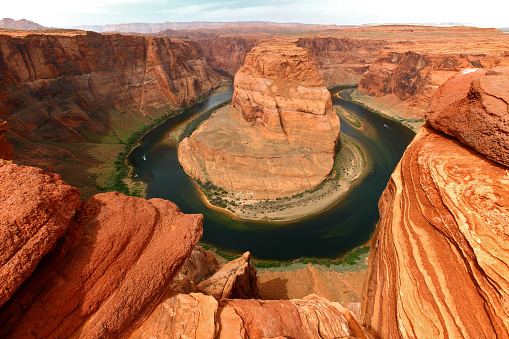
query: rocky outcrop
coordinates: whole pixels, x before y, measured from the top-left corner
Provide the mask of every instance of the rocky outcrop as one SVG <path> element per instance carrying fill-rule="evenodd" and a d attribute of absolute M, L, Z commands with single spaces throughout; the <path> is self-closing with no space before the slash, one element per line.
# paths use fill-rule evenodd
<path fill-rule="evenodd" d="M 68 230 L 77 210 L 81 207 L 80 194 L 78 190 L 64 183 L 58 175 L 47 173 L 39 169 L 15 165 L 0 166 L 0 204 L 1 208 L 0 233 L 0 307 L 10 298 L 19 287 L 32 273 L 43 257 L 53 249 L 58 241 Z"/>
<path fill-rule="evenodd" d="M 239 258 L 228 263 L 212 276 L 198 284 L 197 290 L 207 295 L 211 295 L 218 300 L 225 299 L 260 299 L 257 283 L 256 268 L 250 263 L 250 252 L 246 252 Z"/>
<path fill-rule="evenodd" d="M 199 55 L 197 46 L 190 41 L 176 40 L 161 37 L 121 35 L 117 34 L 102 35 L 97 33 L 76 31 L 55 32 L 46 34 L 0 34 L 0 116 L 9 122 L 13 132 L 29 140 L 46 140 L 68 142 L 94 140 L 94 134 L 104 135 L 141 116 L 158 117 L 180 106 L 189 104 L 218 85 L 219 78 Z"/>
<path fill-rule="evenodd" d="M 444 337 L 484 338 L 509 336 L 509 254 L 509 217 L 508 168 L 492 161 L 468 146 L 426 125 L 419 132 L 405 152 L 379 202 L 380 220 L 371 249 L 368 278 L 364 294 L 362 323 L 379 337 L 429 338 Z M 465 130 L 469 134 L 468 120 L 473 119 L 482 122 L 475 126 L 488 143 L 493 136 L 491 130 L 508 137 L 507 102 L 503 103 L 507 89 L 503 74 L 488 71 L 470 72 L 457 75 L 441 87 L 433 100 L 433 109 L 428 116 L 440 129 Z M 465 117 L 457 115 L 469 112 Z"/>
<path fill-rule="evenodd" d="M 178 338 L 187 337 L 204 339 L 223 338 L 272 338 L 281 337 L 309 339 L 350 337 L 351 338 L 371 338 L 358 323 L 353 315 L 339 304 L 329 302 L 316 296 L 310 296 L 304 299 L 274 301 L 252 300 L 226 300 L 218 302 L 213 297 L 197 293 L 188 294 L 169 295 L 154 311 L 145 323 L 132 334 L 131 338 Z"/>
<path fill-rule="evenodd" d="M 437 92 L 426 115 L 426 119 L 432 127 L 456 138 L 464 144 L 468 145 L 492 160 L 509 167 L 509 68 L 502 68 L 498 67 L 489 70 L 483 69 L 466 69 L 449 79 Z"/>
<path fill-rule="evenodd" d="M 174 279 L 172 283 L 178 284 L 178 283 L 186 278 L 190 279 L 194 284 L 198 284 L 200 282 L 205 278 L 208 277 L 219 269 L 219 264 L 217 259 L 212 252 L 204 249 L 200 246 L 196 246 L 193 250 L 188 258 L 180 270 L 178 274 Z"/>
<path fill-rule="evenodd" d="M 60 240 L 56 249 L 45 257 L 34 272 L 0 310 L 0 336 L 4 338 L 49 337 L 118 337 L 127 335 L 143 322 L 169 288 L 169 284 L 189 255 L 202 234 L 202 215 L 185 215 L 171 202 L 159 199 L 146 200 L 127 196 L 117 193 L 105 193 L 96 195 L 86 201 L 76 216 L 72 220 L 72 199 L 67 199 L 68 208 L 53 203 L 53 217 L 62 219 L 59 224 L 64 224 L 71 218 L 71 226 L 65 236 Z M 2 186 L 8 180 L 19 190 L 17 168 L 14 164 L 0 167 L 2 173 L 9 171 L 9 175 L 2 175 Z M 25 211 L 19 222 L 3 218 L 6 211 L 2 206 L 2 220 L 7 220 L 10 229 L 21 229 L 28 226 L 30 210 Z M 59 199 L 51 192 L 41 198 L 47 204 Z M 18 234 L 12 231 L 8 242 L 2 235 L 2 244 L 17 241 Z M 14 201 L 18 205 L 33 206 L 32 202 L 26 200 Z M 42 173 L 36 173 L 40 180 L 49 176 Z M 78 196 L 76 189 L 70 189 Z M 39 189 L 34 195 L 41 194 Z M 50 176 L 48 180 L 57 180 Z M 58 237 L 56 230 L 53 237 Z"/>
<path fill-rule="evenodd" d="M 9 143 L 5 137 L 5 132 L 9 130 L 9 124 L 5 121 L 1 121 L 0 119 L 0 159 L 6 160 L 9 161 L 14 159 L 14 154 L 12 145 Z"/>
<path fill-rule="evenodd" d="M 290 196 L 318 186 L 326 177 L 332 168 L 339 131 L 339 119 L 332 107 L 330 95 L 311 62 L 308 52 L 292 44 L 280 43 L 259 45 L 250 52 L 242 69 L 236 74 L 232 102 L 234 110 L 226 108 L 217 112 L 190 137 L 183 140 L 179 147 L 179 161 L 186 172 L 192 177 L 240 194 L 245 198 L 263 199 Z"/>

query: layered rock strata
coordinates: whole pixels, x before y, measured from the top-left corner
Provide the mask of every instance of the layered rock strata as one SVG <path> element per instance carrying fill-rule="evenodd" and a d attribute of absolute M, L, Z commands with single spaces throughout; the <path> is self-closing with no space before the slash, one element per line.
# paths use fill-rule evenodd
<path fill-rule="evenodd" d="M 332 303 L 316 296 L 310 296 L 304 299 L 292 300 L 265 301 L 261 300 L 228 300 L 218 301 L 211 296 L 204 295 L 200 293 L 168 295 L 164 301 L 157 307 L 145 323 L 132 334 L 131 338 L 180 338 L 185 337 L 205 339 L 224 338 L 274 338 L 278 337 L 310 339 L 327 338 L 370 338 L 369 334 L 360 326 L 352 313 L 337 303 Z"/>
<path fill-rule="evenodd" d="M 189 104 L 218 85 L 219 78 L 200 56 L 196 45 L 189 41 L 159 37 L 109 34 L 75 31 L 31 34 L 23 33 L 0 34 L 0 116 L 9 122 L 13 132 L 30 140 L 47 140 L 67 142 L 91 140 L 91 134 L 105 134 L 124 120 L 144 116 L 152 117 L 164 115 L 170 109 Z M 108 113 L 112 109 L 118 110 L 117 115 Z"/>
<path fill-rule="evenodd" d="M 332 168 L 340 128 L 339 119 L 332 107 L 330 95 L 312 63 L 308 52 L 292 44 L 280 41 L 279 44 L 265 44 L 257 46 L 247 55 L 245 64 L 235 77 L 232 105 L 236 109 L 226 108 L 215 113 L 188 138 L 184 139 L 179 146 L 179 161 L 184 169 L 190 176 L 203 182 L 209 181 L 215 185 L 239 194 L 244 198 L 262 199 L 289 196 L 318 186 L 327 176 Z"/>
<path fill-rule="evenodd" d="M 507 167 L 492 161 L 463 143 L 426 125 L 417 135 L 404 154 L 379 202 L 380 220 L 371 249 L 368 278 L 364 294 L 362 323 L 379 337 L 429 338 L 446 337 L 479 338 L 509 337 L 509 228 L 509 171 Z M 509 129 L 506 95 L 505 77 L 502 73 L 479 70 L 456 75 L 441 88 L 434 99 L 433 109 L 428 116 L 432 125 L 448 132 L 455 129 L 460 136 L 471 133 L 468 121 L 477 121 L 478 132 L 486 144 L 495 138 L 500 141 L 499 149 L 504 146 Z"/>
<path fill-rule="evenodd" d="M 0 310 L 0 336 L 4 338 L 49 337 L 119 337 L 128 335 L 148 316 L 168 289 L 172 280 L 189 255 L 202 234 L 202 215 L 185 215 L 171 202 L 159 199 L 144 200 L 115 193 L 98 194 L 87 200 L 73 219 L 73 196 L 66 200 L 67 205 L 57 203 L 68 185 L 59 188 L 60 182 L 55 182 L 55 188 L 45 196 L 41 190 L 34 191 L 46 205 L 53 202 L 53 218 L 59 218 L 59 224 L 66 225 L 72 219 L 71 225 L 66 234 L 58 243 L 57 247 L 42 260 L 34 272 Z M 34 188 L 29 180 L 17 180 L 19 166 L 8 165 L 0 168 L 3 174 L 1 184 L 12 182 L 20 193 Z M 21 229 L 29 224 L 30 211 L 19 211 L 19 221 L 7 219 L 9 229 Z M 8 238 L 2 237 L 2 244 L 14 242 L 19 237 L 14 234 L 7 234 Z M 35 203 L 24 201 L 15 201 L 17 205 L 31 206 Z M 43 251 L 33 246 L 29 252 L 37 254 Z M 49 176 L 43 173 L 35 173 L 41 180 Z M 33 213 L 44 221 L 42 211 Z M 72 193 L 79 197 L 79 193 L 74 189 L 67 188 Z M 59 237 L 56 230 L 51 239 Z M 51 226 L 55 222 L 49 219 L 47 224 Z M 48 181 L 55 180 L 50 174 Z M 6 212 L 2 206 L 2 216 Z M 48 207 L 41 209 L 50 211 Z"/>
<path fill-rule="evenodd" d="M 501 32 L 501 36 L 497 41 L 495 33 L 492 42 L 487 39 L 474 38 L 470 41 L 463 40 L 428 42 L 417 45 L 404 46 L 392 45 L 382 50 L 377 59 L 369 68 L 363 76 L 358 87 L 359 91 L 377 99 L 380 104 L 394 110 L 400 117 L 408 119 L 423 119 L 429 104 L 436 90 L 449 78 L 462 69 L 477 68 L 490 68 L 509 65 L 508 43 Z"/>

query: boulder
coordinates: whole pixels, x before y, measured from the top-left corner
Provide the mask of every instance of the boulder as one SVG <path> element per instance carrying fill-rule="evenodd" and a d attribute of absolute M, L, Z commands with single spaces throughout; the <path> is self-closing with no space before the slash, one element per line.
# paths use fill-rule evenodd
<path fill-rule="evenodd" d="M 0 166 L 0 302 L 0 306 L 4 305 L 25 280 L 31 275 L 43 257 L 53 249 L 59 240 L 68 230 L 77 211 L 81 206 L 80 194 L 78 190 L 66 184 L 59 175 L 46 172 L 40 169 L 16 165 Z"/>

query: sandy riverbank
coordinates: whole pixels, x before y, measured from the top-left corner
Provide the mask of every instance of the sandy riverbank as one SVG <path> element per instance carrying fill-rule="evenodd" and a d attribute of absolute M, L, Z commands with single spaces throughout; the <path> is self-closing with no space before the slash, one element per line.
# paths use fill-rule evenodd
<path fill-rule="evenodd" d="M 228 203 L 228 209 L 217 207 L 212 204 L 202 192 L 201 197 L 208 206 L 224 211 L 234 217 L 249 220 L 258 220 L 280 222 L 286 222 L 298 220 L 322 212 L 342 198 L 356 182 L 369 172 L 368 166 L 369 162 L 361 148 L 351 139 L 342 134 L 341 139 L 341 149 L 337 154 L 332 176 L 314 190 L 302 193 L 295 196 L 286 198 L 265 200 L 243 199 L 236 198 L 232 192 L 221 193 L 214 191 L 213 197 L 219 198 Z"/>
<path fill-rule="evenodd" d="M 353 89 L 348 89 L 335 94 L 340 98 L 360 105 L 378 114 L 390 119 L 397 121 L 416 132 L 424 125 L 424 119 L 412 119 L 404 117 L 402 115 L 398 110 L 404 111 L 404 107 L 400 107 L 396 104 L 394 104 L 390 107 L 377 98 L 372 97 Z"/>

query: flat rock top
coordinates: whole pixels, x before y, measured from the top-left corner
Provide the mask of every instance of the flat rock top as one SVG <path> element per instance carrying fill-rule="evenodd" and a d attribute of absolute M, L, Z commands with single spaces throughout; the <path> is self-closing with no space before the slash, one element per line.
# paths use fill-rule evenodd
<path fill-rule="evenodd" d="M 285 157 L 304 156 L 311 153 L 308 148 L 300 146 L 292 145 L 287 142 L 283 143 L 278 138 L 278 141 L 272 140 L 265 135 L 260 135 L 260 130 L 262 126 L 253 125 L 249 122 L 245 121 L 232 107 L 224 107 L 214 113 L 192 136 L 212 149 L 218 150 L 222 149 L 235 156 L 248 156 L 256 158 Z"/>

